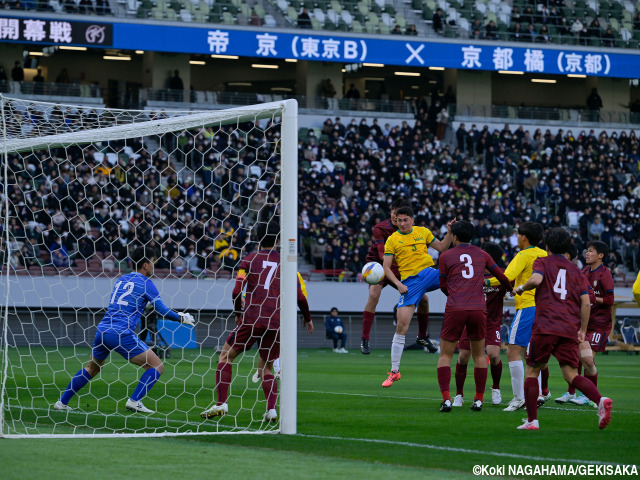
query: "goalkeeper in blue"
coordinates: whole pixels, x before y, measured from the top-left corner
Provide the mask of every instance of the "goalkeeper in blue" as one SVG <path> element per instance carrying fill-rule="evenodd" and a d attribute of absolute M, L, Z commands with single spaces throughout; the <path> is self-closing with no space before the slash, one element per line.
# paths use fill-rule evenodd
<path fill-rule="evenodd" d="M 136 271 L 119 277 L 111 294 L 108 309 L 103 319 L 98 325 L 90 359 L 87 365 L 75 374 L 60 398 L 54 405 L 54 410 L 73 410 L 68 405 L 71 398 L 77 393 L 94 377 L 99 373 L 111 351 L 115 351 L 134 364 L 145 368 L 138 385 L 130 399 L 126 403 L 126 408 L 135 412 L 155 413 L 144 406 L 141 400 L 149 391 L 163 373 L 164 365 L 155 353 L 137 337 L 134 332 L 148 303 L 152 303 L 160 316 L 191 326 L 196 322 L 190 313 L 176 313 L 164 304 L 156 287 L 149 278 L 153 275 L 155 258 L 143 246 L 132 251 L 131 258 Z"/>

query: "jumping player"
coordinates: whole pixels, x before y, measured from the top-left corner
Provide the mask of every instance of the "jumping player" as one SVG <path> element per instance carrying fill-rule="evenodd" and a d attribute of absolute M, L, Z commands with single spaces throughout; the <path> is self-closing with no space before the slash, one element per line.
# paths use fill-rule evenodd
<path fill-rule="evenodd" d="M 397 210 L 401 207 L 410 207 L 410 202 L 405 199 L 397 199 L 390 206 L 390 218 L 383 221 L 374 226 L 373 230 L 372 245 L 366 257 L 366 262 L 375 262 L 383 264 L 385 243 L 391 234 L 397 231 Z M 387 285 L 396 288 L 395 284 L 384 278 L 378 285 L 369 285 L 369 295 L 363 313 L 363 322 L 360 352 L 365 355 L 370 354 L 369 342 L 371 329 L 375 318 L 375 311 L 383 288 Z M 417 318 L 418 322 L 418 336 L 415 342 L 426 348 L 432 353 L 438 350 L 429 339 L 428 326 L 429 313 L 428 296 L 424 295 L 424 302 L 418 306 Z M 396 277 L 400 276 L 395 260 L 391 267 Z"/>
<path fill-rule="evenodd" d="M 485 358 L 486 315 L 487 307 L 483 287 L 485 269 L 497 278 L 505 290 L 513 292 L 510 282 L 497 265 L 495 260 L 486 252 L 475 246 L 469 244 L 475 233 L 475 226 L 470 222 L 461 220 L 451 226 L 454 248 L 447 250 L 439 258 L 439 278 L 440 288 L 447 297 L 442 330 L 440 337 L 440 356 L 437 369 L 438 380 L 443 399 L 439 412 L 450 412 L 452 405 L 450 394 L 451 362 L 457 343 L 466 328 L 471 344 L 471 351 L 474 361 L 474 376 L 476 387 L 476 393 L 471 409 L 475 411 L 481 411 L 487 374 Z"/>
<path fill-rule="evenodd" d="M 217 403 L 200 414 L 202 418 L 211 418 L 228 414 L 227 398 L 232 376 L 232 363 L 238 355 L 258 342 L 259 356 L 258 369 L 261 374 L 263 392 L 267 401 L 267 411 L 264 416 L 265 421 L 277 421 L 277 382 L 273 374 L 273 361 L 279 357 L 280 317 L 280 253 L 277 249 L 280 227 L 272 222 L 268 225 L 264 223 L 259 224 L 257 233 L 260 239 L 260 251 L 249 254 L 241 261 L 232 296 L 236 313 L 236 327 L 227 338 L 220 354 L 216 375 Z M 298 305 L 303 315 L 303 325 L 313 334 L 313 324 L 306 298 L 298 283 Z M 245 309 L 242 313 L 242 293 L 246 285 Z"/>
<path fill-rule="evenodd" d="M 590 303 L 588 289 L 588 282 L 577 267 L 564 256 L 571 244 L 571 236 L 563 228 L 552 228 L 545 234 L 545 242 L 549 256 L 535 260 L 531 278 L 523 285 L 516 287 L 517 294 L 536 289 L 536 311 L 531 340 L 527 357 L 527 368 L 525 384 L 525 400 L 528 417 L 518 429 L 529 430 L 539 430 L 537 414 L 537 400 L 539 388 L 537 378 L 542 368 L 546 367 L 551 354 L 558 360 L 564 377 L 568 384 L 581 391 L 592 401 L 598 405 L 599 429 L 605 428 L 611 420 L 612 400 L 602 396 L 593 382 L 578 374 L 579 356 L 579 344 L 585 341 L 590 312 Z"/>
<path fill-rule="evenodd" d="M 89 362 L 85 367 L 76 373 L 58 401 L 54 405 L 54 410 L 73 410 L 68 405 L 71 398 L 99 373 L 111 351 L 115 351 L 134 364 L 142 366 L 145 370 L 135 391 L 125 405 L 127 409 L 142 413 L 155 413 L 144 406 L 141 400 L 150 390 L 164 371 L 164 365 L 155 353 L 144 343 L 140 340 L 134 332 L 148 303 L 152 303 L 159 315 L 192 326 L 196 324 L 192 315 L 188 313 L 177 313 L 168 308 L 162 301 L 155 285 L 150 279 L 154 271 L 154 254 L 143 247 L 137 247 L 130 256 L 136 271 L 118 278 L 111 294 L 107 312 L 98 326 Z"/>
<path fill-rule="evenodd" d="M 580 353 L 581 367 L 584 367 L 584 376 L 597 386 L 597 371 L 595 363 L 595 357 L 598 352 L 604 352 L 608 338 L 612 328 L 611 308 L 614 301 L 614 282 L 610 270 L 602 263 L 609 253 L 609 248 L 604 242 L 598 241 L 587 242 L 587 248 L 585 255 L 586 267 L 582 270 L 595 294 L 595 304 L 591 307 L 585 342 L 580 343 Z M 564 403 L 568 401 L 580 405 L 590 404 L 588 398 L 582 394 L 576 397 L 574 388 L 570 386 L 569 391 L 554 401 L 558 403 Z"/>
<path fill-rule="evenodd" d="M 502 363 L 500 357 L 501 343 L 500 332 L 503 316 L 503 300 L 508 290 L 504 286 L 488 287 L 485 284 L 484 289 L 487 311 L 486 324 L 485 348 L 490 360 L 491 375 L 493 383 L 491 391 L 493 405 L 499 405 L 502 400 L 500 388 L 500 383 L 502 372 Z M 467 372 L 467 368 L 471 355 L 470 343 L 465 327 L 458 345 L 459 354 L 455 372 L 456 390 L 456 395 L 453 401 L 453 407 L 461 407 L 463 403 L 463 389 Z M 482 245 L 482 249 L 489 254 L 496 264 L 500 265 L 505 251 L 497 244 L 489 242 Z"/>
<path fill-rule="evenodd" d="M 388 387 L 401 378 L 399 367 L 405 341 L 405 336 L 417 304 L 421 303 L 424 308 L 426 293 L 439 288 L 438 271 L 432 267 L 434 263 L 433 259 L 427 252 L 429 245 L 440 252 L 444 252 L 450 246 L 452 237 L 451 227 L 457 220 L 452 220 L 447 225 L 448 232 L 442 241 L 437 240 L 428 228 L 414 226 L 414 214 L 411 207 L 400 207 L 396 214 L 398 230 L 389 237 L 385 244 L 385 253 L 383 265 L 386 279 L 395 285 L 398 290 L 400 297 L 397 307 L 397 325 L 391 348 L 391 369 L 386 380 L 382 383 L 382 387 Z M 394 259 L 397 263 L 401 279 L 399 280 L 391 268 Z"/>

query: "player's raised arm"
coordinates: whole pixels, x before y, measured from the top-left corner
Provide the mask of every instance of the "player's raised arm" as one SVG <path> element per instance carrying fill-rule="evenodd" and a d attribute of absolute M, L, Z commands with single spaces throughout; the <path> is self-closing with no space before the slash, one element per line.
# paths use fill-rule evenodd
<path fill-rule="evenodd" d="M 191 326 L 195 326 L 195 318 L 190 313 L 184 312 L 176 312 L 171 309 L 162 301 L 155 285 L 149 280 L 146 287 L 149 297 L 149 301 L 154 307 L 158 314 L 166 318 Z"/>
<path fill-rule="evenodd" d="M 456 223 L 457 220 L 455 218 L 447 223 L 447 233 L 442 240 L 435 239 L 428 245 L 441 253 L 447 250 L 450 246 L 453 240 L 453 236 L 451 230 L 451 226 Z"/>
<path fill-rule="evenodd" d="M 487 252 L 485 256 L 486 262 L 486 266 L 489 271 L 513 296 L 514 290 L 510 280 L 498 266 L 490 255 Z"/>
<path fill-rule="evenodd" d="M 314 330 L 314 326 L 311 317 L 310 310 L 307 299 L 304 293 L 300 287 L 298 287 L 297 298 L 297 304 L 303 316 L 303 325 L 306 327 L 310 334 L 312 334 Z"/>
<path fill-rule="evenodd" d="M 544 265 L 541 261 L 541 259 L 536 259 L 533 264 L 533 272 L 531 276 L 524 285 L 520 285 L 515 288 L 515 294 L 521 295 L 526 291 L 534 289 L 541 284 L 544 278 Z M 509 277 L 507 276 L 505 270 L 505 276 Z"/>
<path fill-rule="evenodd" d="M 516 254 L 507 267 L 504 271 L 504 275 L 512 282 L 519 276 L 526 267 L 527 263 L 526 259 L 522 256 Z M 500 282 L 495 276 L 485 280 L 485 284 L 488 286 L 497 286 Z"/>
<path fill-rule="evenodd" d="M 232 298 L 234 307 L 235 319 L 236 324 L 239 325 L 242 319 L 243 304 L 243 296 L 242 294 L 245 282 L 246 282 L 246 271 L 241 264 L 241 267 L 238 272 L 232 293 Z"/>

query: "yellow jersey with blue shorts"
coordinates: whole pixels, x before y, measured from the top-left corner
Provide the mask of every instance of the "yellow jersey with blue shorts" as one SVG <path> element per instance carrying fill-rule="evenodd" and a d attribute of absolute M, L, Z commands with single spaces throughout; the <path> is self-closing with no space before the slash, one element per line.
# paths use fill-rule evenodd
<path fill-rule="evenodd" d="M 400 296 L 398 307 L 418 304 L 426 292 L 435 290 L 439 288 L 439 278 L 438 271 L 433 268 L 434 262 L 432 258 L 428 253 L 428 246 L 436 239 L 431 231 L 424 227 L 414 226 L 411 231 L 405 234 L 399 231 L 394 232 L 387 240 L 385 244 L 385 256 L 393 256 L 398 266 L 402 283 L 408 287 L 408 292 Z"/>
<path fill-rule="evenodd" d="M 516 312 L 510 328 L 508 343 L 517 345 L 527 347 L 531 338 L 532 328 L 535 315 L 535 289 L 533 289 L 515 297 Z M 542 257 L 547 257 L 547 252 L 537 247 L 529 247 L 519 251 L 503 272 L 511 282 L 515 281 L 515 286 L 522 285 L 528 281 L 533 272 L 533 264 L 536 259 Z M 497 278 L 493 277 L 490 281 L 491 286 L 496 286 L 500 283 Z"/>

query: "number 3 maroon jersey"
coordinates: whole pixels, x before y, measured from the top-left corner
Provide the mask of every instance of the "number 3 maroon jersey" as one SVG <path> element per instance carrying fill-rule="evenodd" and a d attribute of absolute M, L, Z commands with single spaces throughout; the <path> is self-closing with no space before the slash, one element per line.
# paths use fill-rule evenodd
<path fill-rule="evenodd" d="M 489 254 L 475 246 L 467 244 L 460 244 L 455 247 L 446 251 L 440 255 L 439 263 L 440 283 L 448 295 L 446 306 L 447 311 L 466 311 L 471 310 L 485 312 L 487 307 L 484 291 L 484 278 L 485 269 L 491 271 L 499 278 L 501 277 L 508 282 Z"/>
<path fill-rule="evenodd" d="M 245 309 L 243 315 L 243 324 L 253 324 L 259 327 L 277 330 L 280 326 L 280 252 L 273 250 L 260 250 L 245 257 L 240 263 L 238 276 L 246 275 L 246 288 Z"/>
<path fill-rule="evenodd" d="M 536 305 L 535 319 L 533 327 L 533 334 L 556 335 L 577 340 L 577 333 L 580 328 L 580 308 L 582 295 L 588 295 L 588 281 L 581 273 L 580 269 L 562 255 L 553 254 L 546 257 L 541 257 L 535 260 L 533 266 L 533 273 L 538 273 L 543 276 L 543 281 L 536 289 L 535 299 Z"/>

